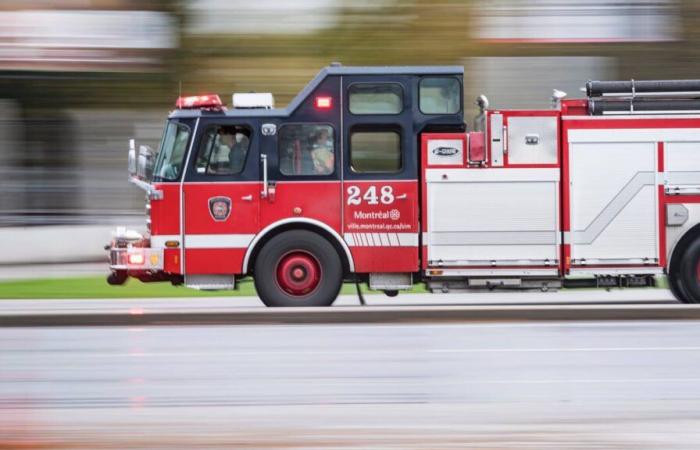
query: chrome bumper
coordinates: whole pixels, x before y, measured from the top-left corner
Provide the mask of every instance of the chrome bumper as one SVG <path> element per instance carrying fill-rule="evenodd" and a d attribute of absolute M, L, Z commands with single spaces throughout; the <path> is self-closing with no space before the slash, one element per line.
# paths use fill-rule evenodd
<path fill-rule="evenodd" d="M 142 236 L 137 232 L 120 228 L 115 232 L 112 240 L 109 246 L 110 270 L 115 271 L 162 271 L 164 266 L 163 255 L 163 249 L 155 249 L 150 247 L 150 239 Z"/>
<path fill-rule="evenodd" d="M 154 271 L 163 269 L 163 249 L 156 249 L 140 247 L 134 248 L 116 248 L 112 247 L 110 250 L 110 270 L 125 270 L 132 271 L 137 270 Z"/>

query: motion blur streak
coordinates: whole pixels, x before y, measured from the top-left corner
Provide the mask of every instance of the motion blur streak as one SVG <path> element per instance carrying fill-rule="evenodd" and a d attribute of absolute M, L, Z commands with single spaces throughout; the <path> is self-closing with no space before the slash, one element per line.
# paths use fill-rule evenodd
<path fill-rule="evenodd" d="M 6 448 L 109 448 L 113 449 L 196 448 L 344 448 L 623 449 L 690 449 L 700 440 L 700 349 L 700 330 L 692 322 L 582 324 L 499 325 L 399 325 L 188 327 L 24 329 L 0 330 L 0 433 Z"/>
<path fill-rule="evenodd" d="M 257 2 L 213 0 L 179 1 L 94 0 L 90 1 L 9 0 L 0 7 L 0 226 L 80 224 L 104 225 L 105 231 L 115 223 L 138 223 L 143 195 L 135 188 L 124 189 L 127 140 L 132 137 L 155 148 L 162 132 L 162 121 L 179 93 L 217 92 L 227 99 L 232 92 L 273 92 L 281 107 L 322 67 L 335 60 L 348 65 L 423 64 L 459 64 L 467 67 L 465 104 L 475 113 L 473 98 L 482 92 L 490 97 L 493 107 L 546 107 L 552 87 L 568 90 L 573 96 L 588 78 L 693 78 L 698 70 L 700 3 L 688 0 L 598 0 L 582 3 L 576 0 L 433 1 L 429 0 L 302 0 L 295 2 L 267 0 Z"/>

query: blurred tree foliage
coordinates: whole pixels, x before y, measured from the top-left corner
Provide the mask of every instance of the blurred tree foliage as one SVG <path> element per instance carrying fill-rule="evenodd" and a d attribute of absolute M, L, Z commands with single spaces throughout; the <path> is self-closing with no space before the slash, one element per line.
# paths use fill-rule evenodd
<path fill-rule="evenodd" d="M 65 107 L 137 107 L 170 108 L 182 85 L 183 93 L 216 92 L 226 96 L 235 91 L 272 91 L 279 104 L 285 104 L 307 83 L 320 68 L 335 60 L 350 65 L 462 64 L 464 58 L 478 56 L 605 56 L 617 58 L 620 78 L 698 78 L 700 43 L 700 1 L 681 0 L 681 40 L 672 42 L 603 44 L 496 44 L 476 41 L 470 31 L 479 19 L 479 8 L 489 0 L 391 0 L 366 8 L 351 6 L 340 8 L 337 21 L 332 27 L 305 34 L 231 34 L 187 35 L 188 5 L 187 0 L 134 0 L 133 8 L 166 11 L 174 16 L 179 40 L 179 48 L 163 52 L 161 70 L 144 73 L 0 73 L 0 98 L 15 98 L 29 110 Z"/>
<path fill-rule="evenodd" d="M 211 91 L 228 94 L 234 91 L 272 91 L 281 105 L 287 103 L 320 68 L 335 60 L 350 65 L 463 64 L 463 58 L 478 56 L 591 56 L 614 57 L 618 62 L 619 78 L 699 78 L 700 60 L 700 2 L 693 0 L 680 0 L 680 40 L 654 43 L 558 44 L 538 44 L 486 43 L 474 40 L 471 30 L 479 17 L 479 6 L 487 4 L 487 0 L 395 0 L 383 6 L 364 9 L 350 7 L 341 9 L 337 26 L 310 34 L 292 35 L 215 35 L 188 37 L 183 41 L 182 50 L 184 65 L 181 69 L 182 82 L 189 92 Z M 587 74 L 581 74 L 583 82 Z"/>

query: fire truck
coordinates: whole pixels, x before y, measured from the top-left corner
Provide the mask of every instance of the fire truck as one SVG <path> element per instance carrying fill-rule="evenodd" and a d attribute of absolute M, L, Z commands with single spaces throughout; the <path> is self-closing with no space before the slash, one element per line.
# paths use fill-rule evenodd
<path fill-rule="evenodd" d="M 511 289 L 557 289 L 563 287 L 652 287 L 664 274 L 673 293 L 681 302 L 700 302 L 700 81 L 588 81 L 584 99 L 567 99 L 565 93 L 554 90 L 551 108 L 540 110 L 489 109 L 486 97 L 479 97 L 480 114 L 468 128 L 464 118 L 462 66 L 350 67 L 334 64 L 325 68 L 284 108 L 275 108 L 271 93 L 234 94 L 229 108 L 215 95 L 180 97 L 169 117 L 158 151 L 131 141 L 129 152 L 130 180 L 146 192 L 147 234 L 119 229 L 110 244 L 110 284 L 122 284 L 131 276 L 145 282 L 166 281 L 199 289 L 234 289 L 242 278 L 252 276 L 260 298 L 267 306 L 325 306 L 333 303 L 344 282 L 362 282 L 391 296 L 420 282 L 436 292 Z"/>

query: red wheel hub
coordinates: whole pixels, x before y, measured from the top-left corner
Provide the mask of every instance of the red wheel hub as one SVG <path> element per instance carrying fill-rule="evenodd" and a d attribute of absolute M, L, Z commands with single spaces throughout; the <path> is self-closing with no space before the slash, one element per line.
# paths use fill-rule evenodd
<path fill-rule="evenodd" d="M 294 251 L 283 256 L 277 264 L 276 273 L 276 279 L 279 287 L 287 293 L 294 296 L 301 296 L 306 295 L 314 291 L 317 287 L 321 278 L 321 269 L 318 260 L 311 254 L 301 251 Z"/>

